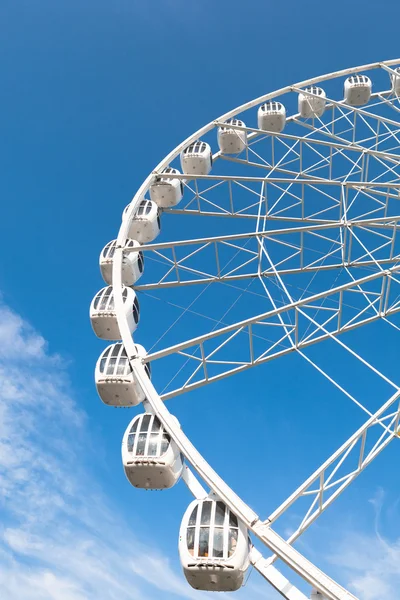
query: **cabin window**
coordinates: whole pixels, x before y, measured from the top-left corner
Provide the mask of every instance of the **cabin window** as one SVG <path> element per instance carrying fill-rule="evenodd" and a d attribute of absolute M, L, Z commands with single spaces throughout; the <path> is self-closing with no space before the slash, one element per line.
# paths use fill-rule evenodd
<path fill-rule="evenodd" d="M 138 254 L 138 268 L 140 273 L 142 273 L 144 268 L 144 259 L 143 254 L 144 253 L 140 252 Z"/>
<path fill-rule="evenodd" d="M 193 510 L 189 519 L 189 527 L 191 526 L 195 526 L 196 524 L 197 515 L 198 509 L 198 505 L 196 505 Z"/>
<path fill-rule="evenodd" d="M 164 455 L 167 451 L 170 443 L 170 437 L 168 434 L 164 433 L 162 437 L 161 447 L 160 456 Z"/>
<path fill-rule="evenodd" d="M 228 557 L 234 556 L 233 555 L 237 547 L 238 533 L 238 529 L 229 528 L 229 538 L 228 553 Z"/>
<path fill-rule="evenodd" d="M 151 201 L 147 200 L 142 200 L 137 210 L 136 215 L 138 217 L 146 216 L 147 215 L 151 212 L 152 206 L 152 205 Z"/>
<path fill-rule="evenodd" d="M 155 416 L 153 421 L 152 428 L 152 432 L 158 432 L 161 428 L 161 424 L 158 418 Z"/>
<path fill-rule="evenodd" d="M 202 508 L 201 521 L 201 525 L 210 525 L 211 513 L 212 502 L 210 501 L 205 501 L 203 504 Z"/>
<path fill-rule="evenodd" d="M 136 451 L 136 456 L 144 456 L 147 436 L 143 433 L 139 433 Z"/>
<path fill-rule="evenodd" d="M 103 289 L 96 295 L 94 303 L 94 309 L 99 311 L 106 310 L 114 310 L 113 288 L 110 286 Z"/>
<path fill-rule="evenodd" d="M 134 320 L 137 325 L 139 321 L 139 319 L 140 312 L 139 303 L 137 297 L 136 295 L 133 304 L 133 310 L 132 308 Z"/>
<path fill-rule="evenodd" d="M 201 527 L 200 529 L 199 540 L 199 550 L 198 555 L 201 557 L 208 557 L 209 555 L 209 536 L 210 528 L 208 527 Z"/>
<path fill-rule="evenodd" d="M 232 557 L 236 550 L 238 541 L 239 529 L 237 517 L 230 512 L 222 501 L 215 502 L 210 500 L 206 500 L 194 507 L 188 521 L 187 532 L 187 545 L 189 553 L 195 557 L 210 557 L 226 559 Z M 198 540 L 196 543 L 196 531 L 198 531 Z M 199 520 L 198 517 L 198 511 L 201 511 Z"/>
<path fill-rule="evenodd" d="M 102 373 L 108 376 L 117 375 L 127 375 L 131 370 L 128 358 L 124 348 L 122 344 L 118 343 L 106 349 L 101 357 L 99 369 L 101 374 Z"/>
<path fill-rule="evenodd" d="M 223 527 L 215 527 L 214 531 L 213 548 L 213 556 L 219 558 L 223 558 L 223 553 L 224 547 L 223 549 L 224 541 L 224 531 Z"/>
<path fill-rule="evenodd" d="M 115 250 L 116 244 L 116 240 L 113 240 L 107 244 L 103 251 L 103 258 L 109 258 L 109 259 L 113 258 Z"/>
<path fill-rule="evenodd" d="M 194 551 L 195 531 L 195 527 L 191 527 L 187 529 L 187 545 L 189 553 L 193 556 L 194 555 Z"/>
<path fill-rule="evenodd" d="M 157 448 L 159 436 L 156 432 L 156 434 L 152 433 L 149 437 L 148 452 L 147 451 L 148 456 L 156 456 L 157 454 Z"/>
<path fill-rule="evenodd" d="M 170 446 L 170 436 L 163 430 L 159 419 L 155 416 L 146 413 L 140 418 L 135 420 L 128 434 L 127 443 L 128 452 L 132 452 L 136 457 L 160 457 L 167 452 Z"/>

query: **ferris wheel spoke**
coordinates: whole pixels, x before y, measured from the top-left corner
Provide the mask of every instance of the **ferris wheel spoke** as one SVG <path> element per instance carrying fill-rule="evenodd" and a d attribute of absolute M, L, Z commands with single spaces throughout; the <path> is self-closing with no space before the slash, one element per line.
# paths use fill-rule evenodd
<path fill-rule="evenodd" d="M 154 244 L 134 248 L 130 247 L 125 248 L 126 253 L 141 251 L 147 259 L 157 262 L 158 279 L 134 286 L 137 291 L 217 282 L 224 282 L 251 278 L 259 275 L 264 278 L 303 272 L 312 272 L 318 269 L 330 270 L 346 266 L 352 267 L 387 266 L 399 259 L 400 247 L 396 240 L 397 229 L 400 227 L 399 218 L 386 217 L 359 221 L 342 221 L 331 224 L 310 225 L 301 227 L 262 231 L 207 238 L 202 238 Z M 277 255 L 271 262 L 259 249 L 260 242 L 268 245 L 273 256 L 277 251 Z M 369 250 L 365 245 L 360 236 L 368 236 Z M 321 240 L 320 249 L 315 249 L 314 239 Z M 207 264 L 207 272 L 197 268 L 203 264 Z M 350 232 L 350 242 L 342 233 Z"/>
<path fill-rule="evenodd" d="M 392 440 L 399 437 L 400 406 L 398 402 L 400 395 L 399 387 L 384 404 L 326 461 L 290 496 L 271 514 L 265 522 L 266 525 L 275 524 L 280 517 L 295 504 L 302 502 L 302 512 L 304 516 L 296 529 L 286 541 L 291 545 L 340 495 L 388 445 Z M 272 564 L 277 556 L 271 556 L 267 564 Z M 304 501 L 307 507 L 304 511 Z"/>
<path fill-rule="evenodd" d="M 338 338 L 341 334 L 400 311 L 400 302 L 393 298 L 398 288 L 394 289 L 400 283 L 394 275 L 400 270 L 400 266 L 396 266 L 386 271 L 379 271 L 324 292 L 307 297 L 263 314 L 233 324 L 162 350 L 149 354 L 145 360 L 151 362 L 172 355 L 178 356 L 184 353 L 191 361 L 195 360 L 195 373 L 191 372 L 189 383 L 183 382 L 182 386 L 163 394 L 162 399 L 167 399 L 226 377 L 327 339 L 334 339 L 343 347 L 347 347 Z M 329 300 L 330 304 L 321 306 L 334 309 L 327 319 L 321 308 L 320 300 Z M 287 315 L 286 323 L 279 322 L 278 316 Z M 240 338 L 240 345 L 231 343 Z M 291 335 L 295 340 L 295 347 L 291 342 Z M 353 304 L 346 302 L 350 297 Z M 198 361 L 201 355 L 201 367 Z"/>

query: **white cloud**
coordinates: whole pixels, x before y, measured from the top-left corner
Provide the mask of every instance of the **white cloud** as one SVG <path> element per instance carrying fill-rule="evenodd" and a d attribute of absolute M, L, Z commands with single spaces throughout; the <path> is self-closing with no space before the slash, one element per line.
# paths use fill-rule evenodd
<path fill-rule="evenodd" d="M 383 537 L 379 530 L 379 522 L 384 503 L 384 492 L 380 489 L 370 501 L 375 510 L 374 531 L 370 533 L 350 531 L 346 532 L 336 545 L 335 552 L 329 557 L 329 561 L 341 569 L 346 579 L 347 587 L 351 590 L 362 600 L 379 600 L 398 597 L 398 592 L 400 585 L 400 538 L 390 540 Z"/>
<path fill-rule="evenodd" d="M 0 511 L 3 517 L 0 527 L 0 597 L 9 600 L 87 600 L 94 598 L 105 600 L 127 600 L 181 597 L 196 600 L 209 596 L 193 591 L 154 546 L 142 543 L 115 515 L 99 483 L 80 460 L 82 449 L 90 443 L 84 413 L 78 409 L 70 393 L 70 386 L 61 358 L 48 354 L 46 341 L 27 323 L 7 307 L 0 306 L 0 469 Z M 149 577 L 158 568 L 161 577 Z M 72 445 L 64 440 L 74 440 Z"/>

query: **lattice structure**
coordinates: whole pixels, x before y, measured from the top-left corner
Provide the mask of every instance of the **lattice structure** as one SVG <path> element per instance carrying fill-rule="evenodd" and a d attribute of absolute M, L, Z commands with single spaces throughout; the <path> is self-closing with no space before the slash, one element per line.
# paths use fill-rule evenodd
<path fill-rule="evenodd" d="M 115 248 L 112 277 L 119 330 L 137 384 L 142 389 L 146 411 L 154 414 L 205 485 L 272 553 L 266 559 L 253 546 L 249 561 L 286 600 L 304 600 L 305 596 L 272 565 L 279 558 L 318 591 L 324 600 L 356 600 L 354 595 L 340 586 L 293 548 L 293 543 L 333 502 L 392 440 L 398 437 L 400 386 L 353 348 L 353 333 L 362 326 L 374 323 L 400 330 L 394 319 L 400 308 L 400 248 L 398 234 L 400 215 L 400 146 L 399 59 L 350 69 L 320 77 L 264 95 L 220 117 L 185 140 L 150 173 L 125 212 Z M 288 498 L 268 517 L 258 515 L 220 478 L 191 443 L 168 410 L 174 397 L 292 353 L 298 355 L 368 416 L 364 424 Z M 138 355 L 125 314 L 121 290 L 130 256 L 139 254 L 144 273 L 133 287 L 142 301 L 162 302 L 164 309 L 157 314 L 161 328 L 144 358 Z M 372 410 L 308 352 L 312 346 L 328 340 L 386 386 L 377 400 L 380 408 Z M 138 208 L 149 193 L 161 212 L 161 239 L 147 244 L 126 244 Z M 292 534 L 286 540 L 276 532 L 276 523 L 295 504 L 301 516 Z M 157 392 L 143 365 L 162 361 L 166 378 Z M 208 495 L 187 465 L 181 476 L 198 499 Z M 199 151 L 184 154 L 180 164 L 180 154 L 189 147 Z M 215 317 L 214 306 L 222 307 L 222 315 Z"/>

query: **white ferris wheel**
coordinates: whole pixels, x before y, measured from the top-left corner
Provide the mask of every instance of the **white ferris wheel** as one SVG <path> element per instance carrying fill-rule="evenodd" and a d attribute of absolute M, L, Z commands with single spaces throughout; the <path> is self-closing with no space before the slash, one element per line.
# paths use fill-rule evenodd
<path fill-rule="evenodd" d="M 142 413 L 131 419 L 122 441 L 122 461 L 129 482 L 138 489 L 166 489 L 183 480 L 195 497 L 183 517 L 179 539 L 179 553 L 185 577 L 191 586 L 198 590 L 235 591 L 241 587 L 251 565 L 287 600 L 357 600 L 353 595 L 293 548 L 293 544 L 399 433 L 400 387 L 352 345 L 356 329 L 377 321 L 381 327 L 400 331 L 392 317 L 400 310 L 400 246 L 398 232 L 400 216 L 400 59 L 357 67 L 321 76 L 267 94 L 232 110 L 199 130 L 179 145 L 148 176 L 124 212 L 117 239 L 107 244 L 100 256 L 101 273 L 107 285 L 93 299 L 89 313 L 96 336 L 112 342 L 99 357 L 95 375 L 98 394 L 106 405 L 124 407 L 142 405 Z M 227 378 L 292 353 L 302 357 L 365 415 L 364 423 L 270 515 L 258 515 L 231 489 L 193 445 L 173 415 L 173 397 Z M 311 359 L 307 349 L 328 341 L 386 385 L 373 410 L 343 385 L 333 363 L 330 371 L 317 359 Z M 168 317 L 163 310 L 153 316 L 157 338 L 147 351 L 135 341 L 140 338 L 139 304 L 156 292 L 182 308 L 186 319 Z M 286 511 L 301 500 L 303 513 L 296 529 L 286 539 L 277 533 L 275 525 Z M 306 596 L 275 566 L 278 559 L 310 585 Z M 191 319 L 222 303 L 225 310 L 222 318 Z M 150 369 L 166 375 L 165 386 L 155 390 Z"/>

